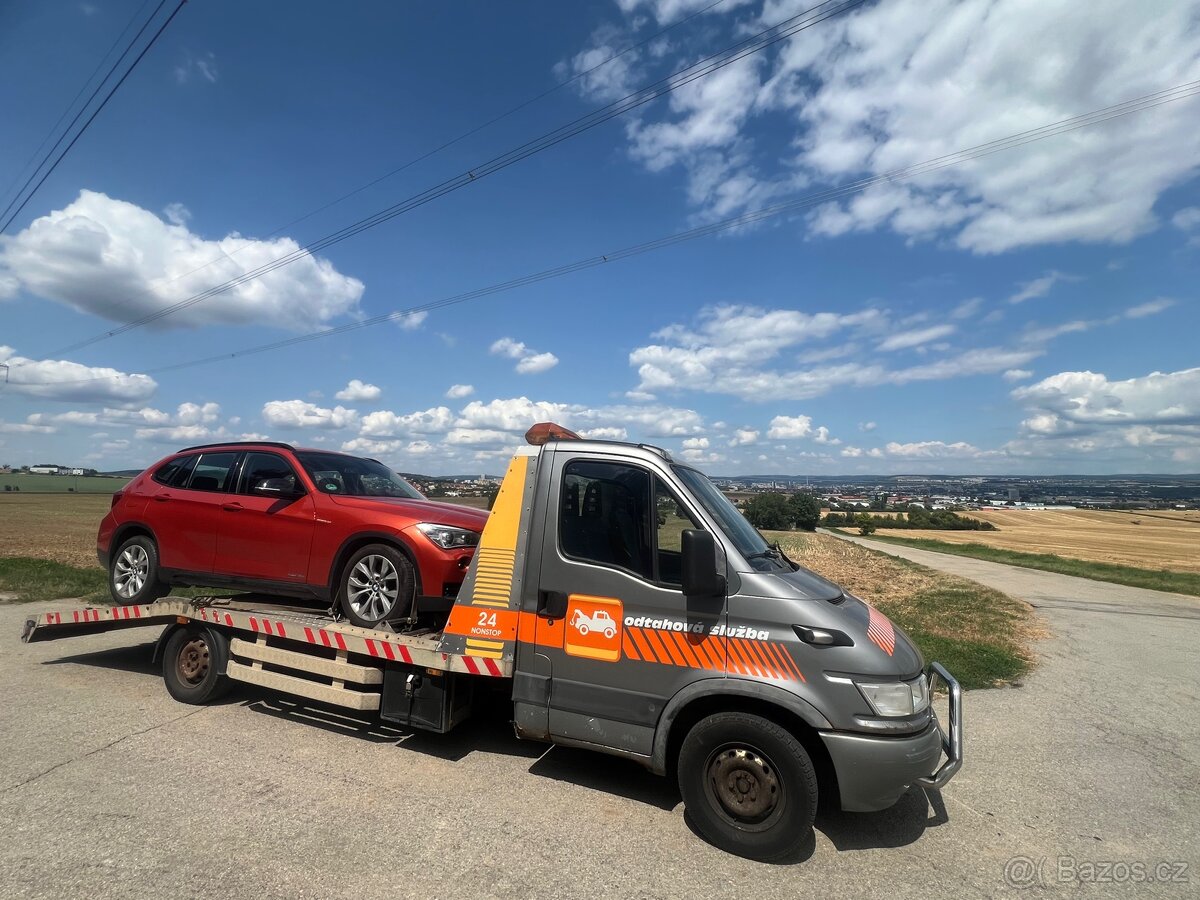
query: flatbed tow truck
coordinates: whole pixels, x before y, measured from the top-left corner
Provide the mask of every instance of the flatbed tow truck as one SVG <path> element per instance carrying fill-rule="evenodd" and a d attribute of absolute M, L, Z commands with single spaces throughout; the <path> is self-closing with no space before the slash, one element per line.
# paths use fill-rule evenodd
<path fill-rule="evenodd" d="M 64 609 L 26 620 L 22 640 L 36 642 L 135 627 L 164 626 L 155 650 L 169 694 L 185 704 L 211 701 L 239 682 L 366 713 L 403 726 L 445 733 L 469 716 L 480 699 L 511 696 L 513 723 L 518 737 L 586 748 L 633 759 L 658 774 L 675 774 L 689 813 L 701 834 L 720 849 L 769 861 L 792 854 L 807 838 L 820 799 L 848 811 L 873 811 L 891 806 L 911 785 L 940 790 L 962 765 L 962 701 L 958 682 L 937 662 L 926 667 L 917 648 L 879 611 L 771 548 L 705 476 L 650 445 L 584 440 L 555 424 L 535 425 L 511 461 L 462 587 L 443 627 L 402 631 L 354 626 L 329 612 L 253 597 L 166 598 L 144 605 Z M 944 728 L 929 700 L 940 686 L 948 691 L 948 717 Z"/>

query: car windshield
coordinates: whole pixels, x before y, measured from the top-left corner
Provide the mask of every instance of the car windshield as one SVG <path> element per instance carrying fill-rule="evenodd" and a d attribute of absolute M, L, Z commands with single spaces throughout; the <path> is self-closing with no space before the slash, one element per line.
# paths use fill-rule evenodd
<path fill-rule="evenodd" d="M 731 502 L 707 477 L 697 470 L 676 465 L 673 469 L 709 514 L 720 523 L 723 530 L 744 558 L 758 571 L 792 571 L 793 567 L 781 554 L 774 550 L 766 540 L 746 519 Z"/>
<path fill-rule="evenodd" d="M 334 453 L 308 452 L 297 452 L 297 456 L 319 491 L 329 494 L 355 496 L 390 497 L 413 499 L 424 499 L 422 494 L 404 479 L 380 463 L 372 460 Z"/>

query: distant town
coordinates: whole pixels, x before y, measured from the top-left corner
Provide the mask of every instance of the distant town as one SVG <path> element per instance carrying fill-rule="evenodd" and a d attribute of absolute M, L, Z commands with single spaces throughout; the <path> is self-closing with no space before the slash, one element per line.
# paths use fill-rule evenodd
<path fill-rule="evenodd" d="M 968 510 L 995 507 L 1045 509 L 1065 508 L 1116 509 L 1200 509 L 1200 475 L 1022 476 L 961 476 L 933 475 L 859 476 L 804 476 L 746 475 L 711 479 L 738 503 L 760 493 L 811 493 L 824 508 L 843 511 L 863 510 L 894 511 L 917 505 L 930 510 Z M 403 475 L 428 497 L 449 499 L 491 496 L 496 492 L 503 477 L 489 474 L 434 476 L 410 473 Z M 102 472 L 92 468 L 53 463 L 16 467 L 0 464 L 0 476 L 14 476 L 8 480 L 16 487 L 22 475 L 127 478 L 137 475 L 138 469 Z"/>

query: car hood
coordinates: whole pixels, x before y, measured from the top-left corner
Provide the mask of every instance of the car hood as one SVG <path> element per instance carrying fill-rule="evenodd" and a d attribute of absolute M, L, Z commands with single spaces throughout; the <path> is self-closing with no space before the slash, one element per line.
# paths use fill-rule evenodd
<path fill-rule="evenodd" d="M 481 532 L 489 516 L 488 512 L 461 505 L 428 500 L 382 497 L 368 497 L 328 494 L 329 498 L 338 505 L 362 509 L 376 510 L 380 512 L 405 517 L 418 522 L 429 522 Z"/>

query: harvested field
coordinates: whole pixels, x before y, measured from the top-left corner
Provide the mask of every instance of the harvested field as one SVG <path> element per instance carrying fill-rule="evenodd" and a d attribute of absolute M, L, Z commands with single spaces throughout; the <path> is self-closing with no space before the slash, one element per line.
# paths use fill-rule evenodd
<path fill-rule="evenodd" d="M 0 494 L 0 557 L 23 557 L 46 559 L 81 567 L 97 566 L 95 540 L 99 524 L 111 504 L 111 496 L 62 493 L 58 494 Z"/>
<path fill-rule="evenodd" d="M 1200 573 L 1200 511 L 1008 510 L 968 511 L 965 515 L 993 523 L 997 531 L 896 530 L 880 532 L 885 535 L 906 539 L 929 539 L 956 544 L 972 543 L 1014 551 L 1057 555 L 1075 559 L 1181 572 Z"/>

